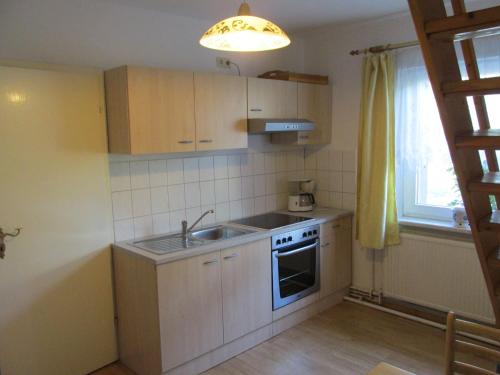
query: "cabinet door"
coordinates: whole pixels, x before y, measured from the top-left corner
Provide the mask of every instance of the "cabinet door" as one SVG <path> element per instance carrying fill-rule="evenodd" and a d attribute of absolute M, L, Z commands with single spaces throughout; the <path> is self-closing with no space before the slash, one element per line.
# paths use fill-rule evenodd
<path fill-rule="evenodd" d="M 330 144 L 332 123 L 331 122 L 331 87 L 328 85 L 322 85 L 303 83 L 298 83 L 298 117 L 310 120 L 314 122 L 316 126 L 314 131 L 310 132 L 302 132 L 298 134 L 298 144 Z"/>
<path fill-rule="evenodd" d="M 124 66 L 105 72 L 106 99 L 109 142 L 109 151 L 115 153 L 139 154 L 195 151 L 195 130 L 193 73 L 185 72 L 178 72 L 149 68 Z"/>
<path fill-rule="evenodd" d="M 222 307 L 220 252 L 186 259 L 158 266 L 158 290 L 162 361 L 163 371 L 167 370 L 186 362 L 223 344 Z"/>
<path fill-rule="evenodd" d="M 351 283 L 352 242 L 351 233 L 351 217 L 348 217 L 326 223 L 321 225 L 321 248 L 320 253 L 321 271 L 321 283 L 320 296 L 321 298 L 350 285 Z"/>
<path fill-rule="evenodd" d="M 248 78 L 248 118 L 283 118 L 296 119 L 298 114 L 297 109 L 297 83 L 285 81 L 256 78 Z"/>
<path fill-rule="evenodd" d="M 246 115 L 247 92 L 246 87 L 246 78 L 235 76 L 195 73 L 195 106 L 196 128 L 196 149 L 199 151 L 244 148 L 248 148 L 247 120 Z"/>
<path fill-rule="evenodd" d="M 224 333 L 224 342 L 226 343 L 272 322 L 272 310 L 271 253 L 270 240 L 266 239 L 222 251 L 222 279 L 223 301 Z"/>
<path fill-rule="evenodd" d="M 128 67 L 128 76 L 129 116 L 131 136 L 131 153 L 136 154 L 193 151 L 195 150 L 194 140 L 195 135 L 193 73 L 177 72 L 148 68 Z"/>
<path fill-rule="evenodd" d="M 332 224 L 333 234 L 334 260 L 335 290 L 337 290 L 350 286 L 352 282 L 352 217 L 349 216 L 338 220 Z"/>
<path fill-rule="evenodd" d="M 321 225 L 320 234 L 321 238 L 320 239 L 320 297 L 322 298 L 334 292 L 335 290 L 335 276 L 336 278 L 334 267 L 334 249 L 333 236 L 332 221 Z"/>

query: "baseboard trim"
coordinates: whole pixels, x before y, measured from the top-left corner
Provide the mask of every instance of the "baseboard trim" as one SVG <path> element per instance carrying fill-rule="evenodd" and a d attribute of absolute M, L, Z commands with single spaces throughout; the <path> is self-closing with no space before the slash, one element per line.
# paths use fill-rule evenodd
<path fill-rule="evenodd" d="M 438 323 L 422 318 L 378 305 L 374 303 L 365 301 L 347 296 L 344 296 L 343 300 L 362 305 L 367 307 L 385 312 L 394 315 L 410 320 L 436 328 L 446 332 L 446 325 Z M 473 335 L 466 333 L 460 332 L 459 335 L 478 341 L 482 342 L 499 347 L 500 347 L 500 342 L 486 338 Z"/>

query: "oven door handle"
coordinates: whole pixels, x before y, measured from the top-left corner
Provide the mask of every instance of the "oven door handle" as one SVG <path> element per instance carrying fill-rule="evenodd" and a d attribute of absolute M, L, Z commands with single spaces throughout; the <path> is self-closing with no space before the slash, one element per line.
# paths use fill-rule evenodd
<path fill-rule="evenodd" d="M 290 256 L 295 254 L 310 250 L 317 247 L 317 242 L 314 242 L 316 243 L 307 246 L 292 250 L 287 252 L 281 253 L 277 253 L 275 256 L 278 258 Z"/>

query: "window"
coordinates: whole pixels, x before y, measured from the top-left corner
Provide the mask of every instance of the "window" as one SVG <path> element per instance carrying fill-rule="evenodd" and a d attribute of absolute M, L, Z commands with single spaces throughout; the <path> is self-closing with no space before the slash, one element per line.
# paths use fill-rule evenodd
<path fill-rule="evenodd" d="M 401 218 L 409 219 L 413 218 L 434 220 L 451 221 L 453 207 L 462 204 L 461 194 L 459 190 L 431 86 L 419 48 L 412 48 L 399 51 L 396 60 L 396 86 L 395 90 L 396 134 L 396 160 L 398 211 Z M 475 45 L 481 77 L 500 76 L 500 36 L 476 39 Z M 491 95 L 486 97 L 487 108 L 492 128 L 500 128 L 500 95 Z M 474 127 L 478 128 L 472 98 L 468 98 Z M 466 79 L 465 68 L 462 63 L 461 69 L 464 79 Z M 480 154 L 486 170 L 484 154 Z M 456 52 L 460 54 L 459 45 Z"/>

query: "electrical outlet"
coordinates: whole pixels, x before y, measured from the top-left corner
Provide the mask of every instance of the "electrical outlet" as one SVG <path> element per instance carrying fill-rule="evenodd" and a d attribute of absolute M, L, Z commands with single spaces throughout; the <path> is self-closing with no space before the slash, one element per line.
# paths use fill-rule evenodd
<path fill-rule="evenodd" d="M 221 57 L 216 57 L 216 65 L 218 68 L 229 69 L 231 66 L 231 62 L 229 59 Z"/>

